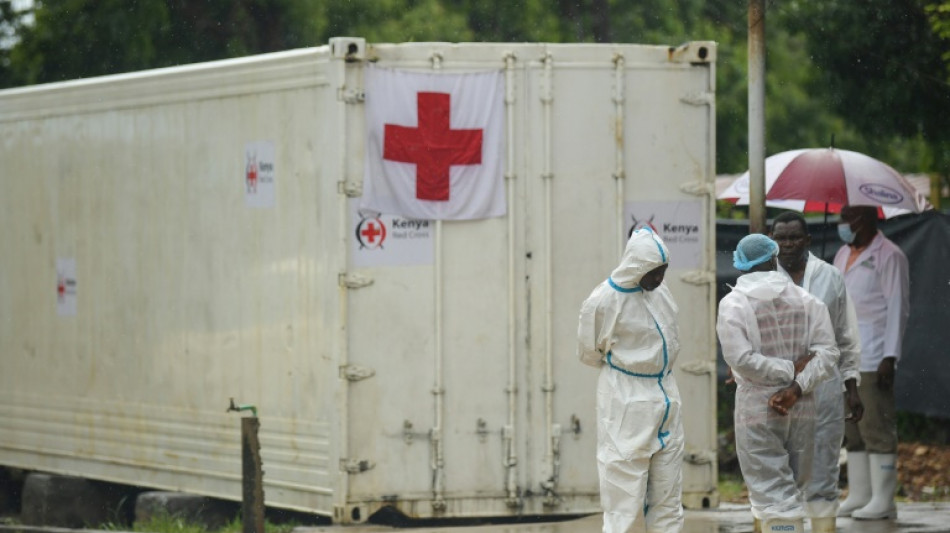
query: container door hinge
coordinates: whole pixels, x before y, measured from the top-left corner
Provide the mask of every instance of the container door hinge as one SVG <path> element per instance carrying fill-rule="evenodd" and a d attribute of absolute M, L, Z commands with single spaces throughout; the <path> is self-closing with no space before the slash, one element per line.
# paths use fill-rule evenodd
<path fill-rule="evenodd" d="M 712 105 L 715 100 L 714 94 L 709 92 L 700 92 L 696 93 L 690 93 L 680 98 L 680 101 L 686 104 L 696 106 Z"/>
<path fill-rule="evenodd" d="M 375 467 L 375 463 L 371 461 L 367 460 L 348 459 L 340 458 L 340 470 L 352 474 L 362 473 Z"/>
<path fill-rule="evenodd" d="M 373 284 L 374 282 L 373 278 L 361 274 L 353 273 L 339 273 L 339 286 L 351 289 L 363 288 Z"/>
<path fill-rule="evenodd" d="M 713 184 L 705 181 L 690 181 L 692 182 L 687 182 L 680 185 L 680 190 L 685 193 L 696 196 L 704 196 L 711 195 L 714 190 Z"/>
<path fill-rule="evenodd" d="M 691 270 L 693 271 L 688 271 L 681 276 L 681 280 L 692 285 L 704 285 L 711 284 L 716 282 L 715 274 L 711 272 L 703 270 Z"/>
<path fill-rule="evenodd" d="M 702 360 L 696 360 L 698 361 L 693 361 L 683 364 L 678 365 L 679 370 L 695 375 L 705 375 L 712 374 L 716 369 L 716 364 L 714 361 Z"/>
<path fill-rule="evenodd" d="M 338 186 L 338 193 L 346 195 L 349 198 L 353 198 L 362 196 L 362 182 L 339 181 L 337 184 Z"/>
<path fill-rule="evenodd" d="M 354 89 L 349 89 L 345 87 L 338 88 L 338 100 L 342 101 L 348 104 L 354 104 L 363 103 L 365 100 L 365 94 L 362 90 Z"/>
<path fill-rule="evenodd" d="M 350 364 L 348 365 L 344 365 L 340 367 L 340 377 L 352 382 L 360 381 L 371 377 L 375 375 L 375 369 Z"/>
<path fill-rule="evenodd" d="M 713 450 L 687 450 L 684 456 L 685 462 L 695 465 L 699 465 L 712 464 L 717 462 L 717 452 Z"/>

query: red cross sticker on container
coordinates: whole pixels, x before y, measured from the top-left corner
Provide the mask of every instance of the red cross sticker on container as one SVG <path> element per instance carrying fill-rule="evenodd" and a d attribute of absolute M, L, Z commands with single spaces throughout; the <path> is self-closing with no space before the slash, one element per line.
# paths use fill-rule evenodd
<path fill-rule="evenodd" d="M 56 300 L 57 314 L 61 316 L 72 316 L 76 315 L 77 305 L 77 293 L 76 262 L 75 258 L 57 258 L 56 263 Z"/>
<path fill-rule="evenodd" d="M 367 248 L 381 248 L 387 236 L 387 230 L 385 225 L 379 217 L 362 217 L 356 229 L 356 238 L 360 245 L 360 249 Z"/>
<path fill-rule="evenodd" d="M 383 159 L 416 164 L 416 197 L 421 200 L 448 201 L 450 197 L 449 169 L 453 165 L 476 165 L 482 162 L 482 129 L 451 129 L 450 121 L 451 97 L 448 93 L 419 92 L 417 96 L 418 127 L 410 127 L 391 124 L 385 124 Z"/>

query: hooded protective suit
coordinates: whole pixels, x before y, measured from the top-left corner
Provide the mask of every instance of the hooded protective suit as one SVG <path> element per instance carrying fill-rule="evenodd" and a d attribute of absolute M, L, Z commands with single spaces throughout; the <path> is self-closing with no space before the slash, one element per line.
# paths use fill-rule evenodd
<path fill-rule="evenodd" d="M 649 292 L 639 284 L 645 274 L 669 261 L 668 251 L 662 240 L 650 229 L 640 229 L 630 236 L 619 267 L 585 299 L 580 313 L 578 335 L 578 355 L 583 363 L 601 368 L 597 388 L 598 466 L 605 533 L 624 533 L 633 531 L 639 514 L 644 513 L 647 533 L 674 533 L 682 530 L 684 520 L 681 502 L 684 437 L 680 414 L 680 395 L 671 370 L 678 353 L 677 307 L 665 284 Z"/>
<path fill-rule="evenodd" d="M 809 252 L 802 281 L 802 288 L 817 297 L 827 306 L 840 355 L 837 365 L 831 369 L 831 377 L 817 386 L 813 393 L 816 409 L 815 446 L 811 479 L 806 486 L 806 510 L 809 517 L 836 517 L 839 504 L 838 498 L 839 456 L 845 430 L 845 415 L 842 394 L 845 380 L 854 379 L 860 384 L 860 347 L 855 310 L 846 290 L 843 277 L 837 269 Z M 779 272 L 785 272 L 779 264 Z"/>
<path fill-rule="evenodd" d="M 810 474 L 815 435 L 815 404 L 810 392 L 828 377 L 839 356 L 827 308 L 823 303 L 803 289 L 794 285 L 786 275 L 776 271 L 750 273 L 740 276 L 736 286 L 720 303 L 717 330 L 725 360 L 731 368 L 737 384 L 735 415 L 736 448 L 743 476 L 749 489 L 752 514 L 761 521 L 800 519 L 804 517 L 803 487 Z M 792 384 L 794 379 L 804 394 L 785 417 L 769 407 L 769 398 L 776 392 Z M 817 355 L 799 374 L 795 374 L 794 361 L 812 352 Z"/>

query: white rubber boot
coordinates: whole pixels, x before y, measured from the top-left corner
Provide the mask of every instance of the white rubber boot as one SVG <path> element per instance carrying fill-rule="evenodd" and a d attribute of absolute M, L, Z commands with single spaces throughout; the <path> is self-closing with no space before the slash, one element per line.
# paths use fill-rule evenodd
<path fill-rule="evenodd" d="M 763 533 L 804 533 L 804 521 L 803 517 L 798 519 L 772 519 L 764 521 L 763 528 Z"/>
<path fill-rule="evenodd" d="M 897 512 L 894 497 L 897 481 L 897 454 L 869 454 L 870 473 L 872 493 L 872 498 L 868 504 L 852 513 L 852 518 L 864 520 L 874 520 L 892 518 L 896 518 Z"/>
<path fill-rule="evenodd" d="M 847 465 L 849 494 L 840 506 L 836 516 L 843 517 L 851 516 L 854 511 L 863 507 L 870 502 L 872 494 L 870 480 L 869 453 L 863 451 L 859 452 L 847 452 Z"/>
<path fill-rule="evenodd" d="M 835 533 L 836 529 L 836 517 L 811 517 L 811 523 L 812 533 Z"/>

